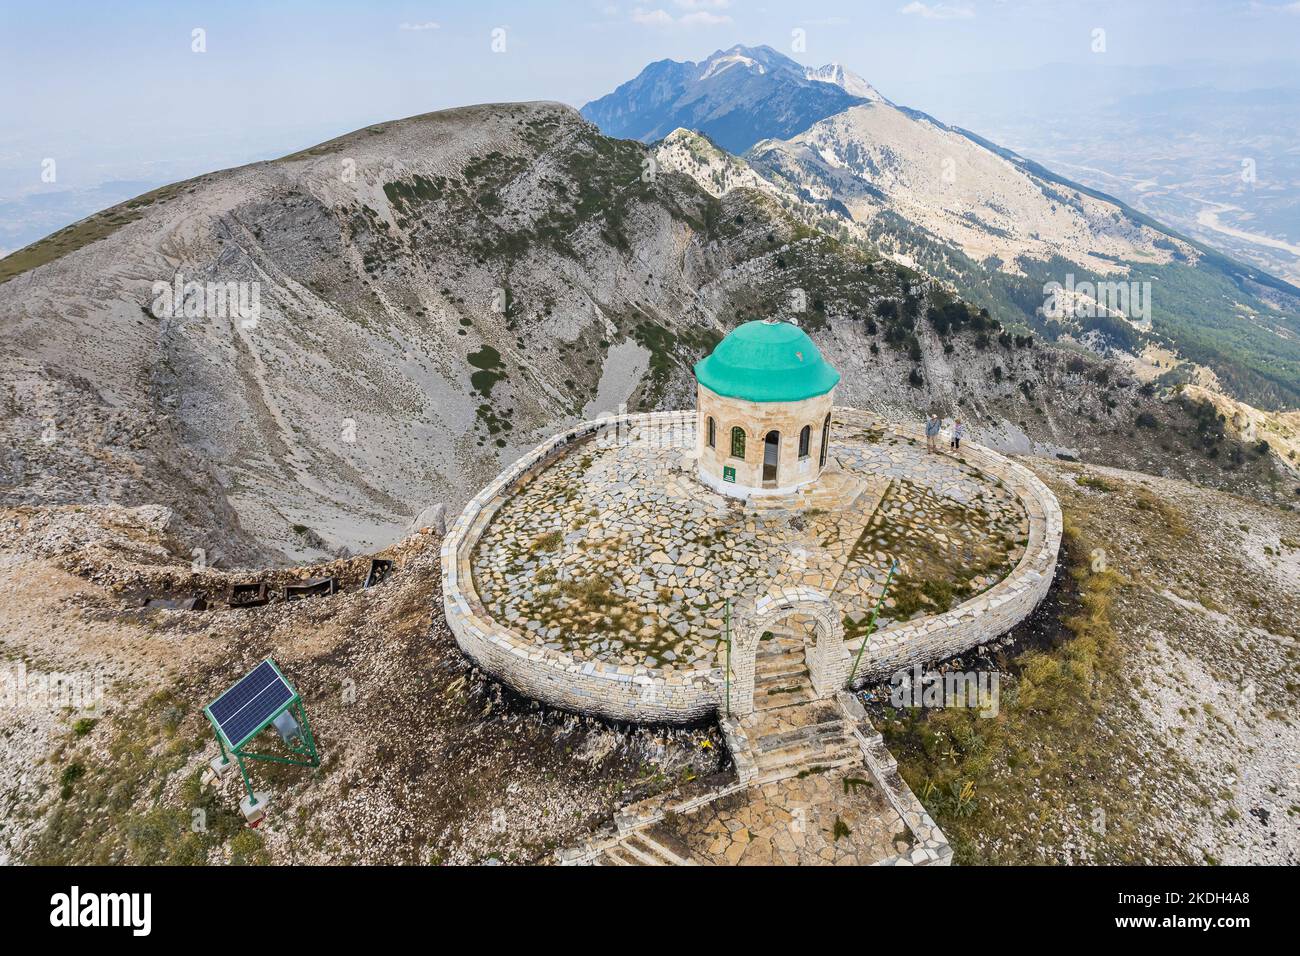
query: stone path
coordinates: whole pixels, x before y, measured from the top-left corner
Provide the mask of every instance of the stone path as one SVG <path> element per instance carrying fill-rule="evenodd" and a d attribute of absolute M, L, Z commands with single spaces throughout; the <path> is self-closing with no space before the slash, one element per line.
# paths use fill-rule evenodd
<path fill-rule="evenodd" d="M 1026 521 L 1018 502 L 997 483 L 952 455 L 927 455 L 923 446 L 857 419 L 834 424 L 832 460 L 822 481 L 799 495 L 747 505 L 717 494 L 696 481 L 685 453 L 694 447 L 693 428 L 678 428 L 654 441 L 579 444 L 514 492 L 482 535 L 471 565 L 483 604 L 497 621 L 575 659 L 664 668 L 716 667 L 723 636 L 725 603 L 756 598 L 781 585 L 801 584 L 832 594 L 851 622 L 866 620 L 893 560 L 900 561 L 899 600 L 888 601 L 880 622 L 933 613 L 983 590 L 1004 576 L 1022 552 Z"/>
<path fill-rule="evenodd" d="M 913 836 L 871 780 L 857 768 L 790 778 L 748 790 L 744 794 L 727 797 L 690 819 L 682 837 L 701 844 L 700 854 L 714 864 L 747 865 L 870 865 L 912 850 Z"/>
<path fill-rule="evenodd" d="M 653 862 L 628 856 L 644 841 L 671 848 L 675 856 L 696 865 L 870 865 L 911 853 L 914 845 L 912 834 L 875 785 L 860 769 L 792 777 L 723 797 L 696 812 L 653 825 L 608 850 L 594 862 L 598 865 L 678 865 L 660 855 Z"/>
<path fill-rule="evenodd" d="M 558 854 L 561 864 L 624 865 L 948 865 L 952 854 L 945 838 L 889 764 L 881 775 L 864 756 L 875 745 L 878 756 L 889 757 L 877 735 L 871 733 L 855 758 L 829 768 L 818 762 L 800 769 L 793 766 L 771 781 L 736 785 L 712 798 L 684 807 L 631 808 L 629 832 L 612 834 Z M 643 823 L 634 821 L 638 811 L 651 817 Z M 835 701 L 821 701 L 822 706 L 836 707 Z"/>
<path fill-rule="evenodd" d="M 738 721 L 724 721 L 741 783 L 711 800 L 701 800 L 689 807 L 665 808 L 652 801 L 630 809 L 621 819 L 629 832 L 561 855 L 562 862 L 585 862 L 597 865 L 922 865 L 949 862 L 951 854 L 945 839 L 896 774 L 896 767 L 860 707 L 847 705 L 844 698 L 814 699 L 802 658 L 803 634 L 809 623 L 796 618 L 764 635 L 758 659 L 755 712 Z"/>

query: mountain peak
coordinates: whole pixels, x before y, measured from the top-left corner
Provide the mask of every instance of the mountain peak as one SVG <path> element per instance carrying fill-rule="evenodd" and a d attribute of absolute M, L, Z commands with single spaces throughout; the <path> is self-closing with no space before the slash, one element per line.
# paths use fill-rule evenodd
<path fill-rule="evenodd" d="M 873 102 L 889 102 L 861 76 L 849 70 L 839 63 L 834 61 L 818 68 L 805 67 L 805 77 L 810 80 L 829 83 L 842 89 L 851 95 Z"/>
<path fill-rule="evenodd" d="M 783 67 L 797 71 L 801 68 L 795 61 L 767 45 L 746 46 L 742 44 L 737 44 L 725 50 L 718 50 L 697 65 L 703 66 L 720 57 L 737 56 L 744 56 L 761 64 L 768 68 Z"/>
<path fill-rule="evenodd" d="M 833 79 L 810 75 L 808 69 L 770 47 L 737 45 L 717 51 L 699 63 L 664 61 L 647 66 L 641 73 L 609 94 L 584 106 L 581 114 L 608 135 L 651 142 L 663 138 L 679 127 L 699 130 L 728 151 L 740 154 L 765 137 L 789 138 L 805 130 L 815 122 L 879 95 L 860 79 L 840 68 Z M 868 96 L 859 95 L 848 88 L 852 84 L 870 91 Z"/>
<path fill-rule="evenodd" d="M 740 46 L 729 51 L 716 53 L 699 65 L 704 67 L 699 79 L 702 81 L 718 74 L 731 67 L 742 66 L 763 75 L 767 71 L 764 64 L 750 56 Z"/>

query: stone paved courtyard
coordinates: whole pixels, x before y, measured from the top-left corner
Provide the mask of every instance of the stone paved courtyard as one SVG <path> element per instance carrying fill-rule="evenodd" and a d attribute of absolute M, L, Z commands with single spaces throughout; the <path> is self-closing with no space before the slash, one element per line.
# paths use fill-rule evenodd
<path fill-rule="evenodd" d="M 744 790 L 721 799 L 692 814 L 667 819 L 649 830 L 649 836 L 697 863 L 719 865 L 868 865 L 912 852 L 913 835 L 862 767 L 833 772 L 805 774 Z"/>
<path fill-rule="evenodd" d="M 693 427 L 676 428 L 649 441 L 606 442 L 596 439 L 577 444 L 512 493 L 481 537 L 471 563 L 484 608 L 502 624 L 577 659 L 672 668 L 715 667 L 723 630 L 726 599 L 756 598 L 783 584 L 804 584 L 833 595 L 852 631 L 869 615 L 893 559 L 900 565 L 881 623 L 937 613 L 978 594 L 1005 576 L 1022 553 L 1028 524 L 1020 504 L 997 482 L 950 454 L 928 455 L 924 446 L 898 436 L 859 413 L 851 420 L 834 423 L 832 459 L 820 483 L 794 498 L 746 504 L 714 493 L 695 480 L 687 452 L 694 447 Z"/>

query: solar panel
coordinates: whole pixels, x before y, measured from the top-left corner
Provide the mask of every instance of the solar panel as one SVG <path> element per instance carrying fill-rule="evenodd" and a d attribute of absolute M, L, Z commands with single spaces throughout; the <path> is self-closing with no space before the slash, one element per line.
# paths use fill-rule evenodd
<path fill-rule="evenodd" d="M 207 708 L 209 715 L 229 743 L 238 748 L 289 702 L 294 698 L 295 693 L 269 659 L 260 664 Z"/>

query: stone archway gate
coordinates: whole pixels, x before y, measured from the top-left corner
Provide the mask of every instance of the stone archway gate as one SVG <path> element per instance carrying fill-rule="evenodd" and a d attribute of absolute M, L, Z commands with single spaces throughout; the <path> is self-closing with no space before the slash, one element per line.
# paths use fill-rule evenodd
<path fill-rule="evenodd" d="M 730 707 L 733 715 L 744 716 L 754 711 L 755 660 L 761 634 L 782 619 L 797 614 L 809 616 L 815 623 L 815 635 L 812 643 L 805 645 L 805 655 L 813 688 L 818 697 L 828 697 L 844 687 L 849 678 L 852 660 L 844 639 L 843 627 L 837 607 L 829 595 L 815 589 L 801 586 L 792 586 L 777 589 L 747 605 L 742 605 L 734 616 L 731 661 L 732 678 Z"/>

